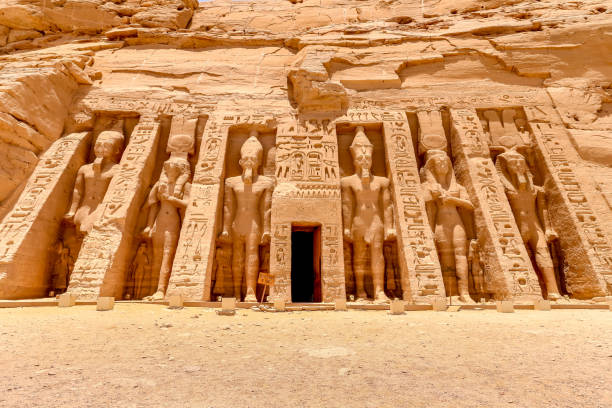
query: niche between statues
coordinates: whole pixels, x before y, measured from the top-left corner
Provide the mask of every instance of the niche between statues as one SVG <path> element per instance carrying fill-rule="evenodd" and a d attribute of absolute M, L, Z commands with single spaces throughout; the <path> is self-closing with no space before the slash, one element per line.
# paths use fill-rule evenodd
<path fill-rule="evenodd" d="M 234 297 L 239 300 L 252 301 L 260 300 L 268 295 L 269 287 L 261 283 L 260 275 L 268 276 L 270 263 L 270 229 L 271 201 L 275 180 L 276 130 L 262 126 L 242 125 L 229 128 L 228 135 L 223 193 L 223 210 L 221 216 L 221 232 L 217 236 L 212 278 L 212 298 L 223 297 Z"/>
<path fill-rule="evenodd" d="M 395 236 L 394 216 L 389 178 L 387 173 L 386 156 L 383 140 L 382 126 L 378 124 L 371 124 L 360 126 L 349 124 L 339 124 L 336 129 L 339 153 L 339 161 L 342 190 L 345 280 L 347 296 L 352 297 L 359 301 L 372 300 L 382 303 L 390 298 L 402 298 L 402 293 L 397 244 Z"/>
<path fill-rule="evenodd" d="M 545 299 L 556 300 L 568 293 L 565 278 L 565 263 L 558 234 L 552 227 L 548 185 L 542 165 L 536 158 L 533 135 L 523 109 L 519 107 L 514 108 L 482 109 L 477 111 L 485 134 L 491 156 L 499 175 L 517 224 L 533 266 L 537 273 L 542 294 Z"/>
<path fill-rule="evenodd" d="M 409 121 L 416 130 L 413 134 L 416 150 L 416 154 L 424 200 L 429 224 L 432 230 L 442 274 L 446 295 L 462 303 L 473 303 L 475 299 L 488 298 L 485 282 L 484 270 L 480 260 L 480 246 L 477 238 L 474 217 L 474 206 L 469 197 L 466 188 L 458 182 L 454 168 L 453 153 L 450 144 L 449 114 L 446 110 L 422 110 L 408 114 Z"/>
<path fill-rule="evenodd" d="M 164 298 L 172 270 L 172 266 L 189 197 L 193 173 L 198 157 L 207 117 L 186 117 L 178 116 L 161 116 L 160 121 L 160 136 L 151 183 L 148 187 L 137 222 L 136 232 L 131 251 L 132 257 L 125 275 L 124 298 L 133 299 L 160 300 Z"/>
<path fill-rule="evenodd" d="M 49 284 L 49 292 L 51 296 L 60 294 L 66 291 L 75 262 L 78 257 L 84 239 L 89 233 L 103 211 L 102 203 L 111 180 L 116 173 L 125 147 L 129 141 L 129 136 L 138 122 L 138 116 L 114 115 L 97 115 L 92 129 L 93 137 L 86 163 L 79 169 L 71 190 L 65 193 L 71 196 L 69 207 L 63 213 L 56 243 L 50 249 L 48 269 L 50 278 Z"/>

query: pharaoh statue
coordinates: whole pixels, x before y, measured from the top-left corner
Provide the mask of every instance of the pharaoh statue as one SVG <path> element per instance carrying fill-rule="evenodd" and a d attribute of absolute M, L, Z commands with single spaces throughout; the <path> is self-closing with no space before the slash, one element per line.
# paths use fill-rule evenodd
<path fill-rule="evenodd" d="M 162 172 L 159 181 L 155 183 L 144 206 L 149 208 L 147 224 L 143 232 L 144 237 L 152 241 L 152 272 L 154 276 L 159 274 L 159 278 L 156 292 L 147 299 L 152 300 L 160 300 L 164 298 L 168 284 L 178 241 L 184 212 L 187 206 L 187 200 L 190 190 L 190 183 L 191 169 L 189 161 L 184 157 L 172 155 L 169 159 L 164 162 Z"/>
<path fill-rule="evenodd" d="M 122 121 L 119 121 L 113 130 L 104 131 L 99 134 L 94 145 L 94 151 L 95 159 L 93 163 L 83 165 L 78 171 L 73 194 L 71 206 L 64 218 L 69 222 L 74 224 L 78 233 L 82 236 L 88 234 L 104 209 L 100 204 L 102 202 L 111 180 L 117 171 L 120 157 L 123 149 L 124 137 L 122 130 Z"/>
<path fill-rule="evenodd" d="M 497 156 L 496 165 L 507 196 L 524 243 L 534 255 L 536 264 L 543 278 L 549 300 L 556 300 L 561 298 L 556 280 L 554 264 L 547 245 L 558 238 L 557 233 L 552 229 L 549 217 L 544 188 L 534 184 L 532 175 L 524 156 L 514 150 L 509 150 Z"/>
<path fill-rule="evenodd" d="M 356 174 L 341 178 L 342 198 L 342 210 L 344 229 L 344 239 L 353 244 L 353 266 L 357 300 L 363 300 L 367 298 L 367 294 L 365 290 L 365 277 L 368 271 L 368 259 L 369 257 L 373 284 L 373 297 L 376 302 L 388 302 L 384 289 L 385 263 L 383 251 L 384 242 L 394 240 L 396 236 L 393 221 L 393 209 L 389 187 L 390 183 L 389 179 L 371 174 L 374 147 L 366 135 L 362 126 L 357 126 L 356 134 L 350 148 Z"/>
<path fill-rule="evenodd" d="M 472 235 L 472 220 L 471 215 L 474 209 L 465 189 L 456 180 L 451 161 L 446 152 L 442 150 L 433 149 L 427 151 L 425 155 L 425 163 L 421 171 L 421 179 L 425 195 L 425 202 L 430 225 L 434 233 L 434 237 L 447 291 L 452 296 L 457 296 L 460 302 L 473 303 L 469 293 L 469 272 L 468 259 L 469 239 Z M 452 274 L 456 276 L 457 290 L 453 292 L 454 284 Z"/>
<path fill-rule="evenodd" d="M 241 300 L 243 276 L 246 272 L 246 291 L 245 302 L 256 302 L 256 288 L 258 273 L 260 268 L 259 255 L 259 246 L 270 243 L 271 204 L 274 181 L 271 177 L 257 174 L 263 158 L 263 147 L 259 141 L 257 131 L 251 131 L 249 138 L 245 141 L 240 150 L 240 158 L 239 163 L 242 168 L 242 175 L 228 178 L 225 182 L 223 222 L 222 232 L 219 237 L 220 242 L 232 243 L 232 271 L 235 297 Z"/>

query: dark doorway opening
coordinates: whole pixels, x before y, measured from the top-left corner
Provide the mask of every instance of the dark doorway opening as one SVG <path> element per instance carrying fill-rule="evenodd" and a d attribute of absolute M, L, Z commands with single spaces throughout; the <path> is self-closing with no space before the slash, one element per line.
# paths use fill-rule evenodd
<path fill-rule="evenodd" d="M 321 251 L 320 236 L 320 226 L 293 226 L 291 238 L 291 282 L 292 302 L 321 302 L 320 255 Z"/>

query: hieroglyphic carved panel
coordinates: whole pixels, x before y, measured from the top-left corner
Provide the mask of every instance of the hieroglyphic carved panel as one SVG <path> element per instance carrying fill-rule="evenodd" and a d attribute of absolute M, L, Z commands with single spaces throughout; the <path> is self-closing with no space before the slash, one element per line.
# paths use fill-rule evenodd
<path fill-rule="evenodd" d="M 70 190 L 79 167 L 84 164 L 91 137 L 89 131 L 67 135 L 53 143 L 41 158 L 18 201 L 0 225 L 0 298 L 6 299 L 13 298 L 41 297 L 46 295 L 48 280 L 46 274 L 48 254 L 40 248 L 52 248 L 58 233 L 60 221 L 67 208 L 70 196 L 66 192 Z"/>
<path fill-rule="evenodd" d="M 551 211 L 554 215 L 550 220 L 557 231 L 566 261 L 567 267 L 565 274 L 567 285 L 571 295 L 577 298 L 590 298 L 612 293 L 612 246 L 608 237 L 601 227 L 601 223 L 587 199 L 573 168 L 568 152 L 571 147 L 564 127 L 559 123 L 555 123 L 554 112 L 544 115 L 545 108 L 526 109 L 526 114 L 533 132 L 535 145 L 538 156 L 538 162 L 542 164 L 548 176 L 548 182 L 545 187 L 550 191 Z"/>
<path fill-rule="evenodd" d="M 274 122 L 270 114 L 247 113 L 245 114 L 221 114 L 211 117 L 207 123 L 194 173 L 190 198 L 183 223 L 166 295 L 181 294 L 186 298 L 196 300 L 210 300 L 216 238 L 222 219 L 221 214 L 225 165 L 229 129 L 233 126 L 246 125 L 268 127 Z"/>
<path fill-rule="evenodd" d="M 484 263 L 488 266 L 485 276 L 487 288 L 498 298 L 514 297 L 525 298 L 542 297 L 537 276 L 534 270 L 515 221 L 498 174 L 490 157 L 480 121 L 474 109 L 451 109 L 452 130 L 451 141 L 452 149 L 455 160 L 455 169 L 458 179 L 467 189 L 470 197 L 476 208 L 475 221 Z"/>
<path fill-rule="evenodd" d="M 278 128 L 276 138 L 276 176 L 277 186 L 274 191 L 272 209 L 272 229 L 270 263 L 270 272 L 274 279 L 271 295 L 281 297 L 287 301 L 291 301 L 291 233 L 292 223 L 298 224 L 302 223 L 319 224 L 321 229 L 321 293 L 323 301 L 330 302 L 338 298 L 345 298 L 345 288 L 341 225 L 340 184 L 338 157 L 338 148 L 334 123 L 328 118 L 308 118 L 291 116 L 283 119 Z"/>
<path fill-rule="evenodd" d="M 273 203 L 272 212 L 272 231 L 270 251 L 270 273 L 273 278 L 273 284 L 270 291 L 270 296 L 274 299 L 282 299 L 286 301 L 291 301 L 291 223 L 276 221 L 275 207 Z"/>
<path fill-rule="evenodd" d="M 392 193 L 396 211 L 396 224 L 402 280 L 403 300 L 426 301 L 432 297 L 445 296 L 445 291 L 442 276 L 431 229 L 427 221 L 427 216 L 423 200 L 417 163 L 409 125 L 404 113 L 381 113 L 383 120 L 384 138 L 389 170 L 392 180 Z"/>
<path fill-rule="evenodd" d="M 103 211 L 90 233 L 85 237 L 70 280 L 69 291 L 85 298 L 93 298 L 99 296 L 112 296 L 118 299 L 122 297 L 126 271 L 129 261 L 129 249 L 131 248 L 137 215 L 144 200 L 145 188 L 150 184 L 161 126 L 154 118 L 143 116 L 133 131 L 119 164 L 119 170 L 111 181 L 102 203 Z"/>

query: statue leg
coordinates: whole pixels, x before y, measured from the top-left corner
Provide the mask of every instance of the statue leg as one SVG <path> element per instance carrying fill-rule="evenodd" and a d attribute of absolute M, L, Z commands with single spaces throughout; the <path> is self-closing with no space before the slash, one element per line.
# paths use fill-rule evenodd
<path fill-rule="evenodd" d="M 448 236 L 449 233 L 443 225 L 438 224 L 435 229 L 435 243 L 441 268 L 447 296 L 457 296 L 458 291 L 454 284 L 454 280 L 452 278 L 452 274 L 455 274 L 455 255 L 451 237 Z"/>
<path fill-rule="evenodd" d="M 367 298 L 367 294 L 365 290 L 364 280 L 367 269 L 367 254 L 366 256 L 367 246 L 363 239 L 355 239 L 353 242 L 353 267 L 355 278 L 355 282 L 356 294 L 357 300 L 362 300 Z"/>
<path fill-rule="evenodd" d="M 463 225 L 457 224 L 453 230 L 453 245 L 454 255 L 455 271 L 457 279 L 457 286 L 460 301 L 469 303 L 473 303 L 469 293 L 468 261 L 467 260 L 467 242 L 465 230 Z"/>
<path fill-rule="evenodd" d="M 157 291 L 152 300 L 160 300 L 164 298 L 167 288 L 172 267 L 172 263 L 175 255 L 178 238 L 177 234 L 171 231 L 165 231 L 164 234 L 162 254 L 160 273 L 159 278 Z"/>
<path fill-rule="evenodd" d="M 259 234 L 250 234 L 247 238 L 245 249 L 246 251 L 246 263 L 245 267 L 246 271 L 246 283 L 247 289 L 245 299 L 246 302 L 257 302 L 256 291 L 257 278 L 259 270 Z"/>
<path fill-rule="evenodd" d="M 388 302 L 389 300 L 384 291 L 384 271 L 385 265 L 383 251 L 383 239 L 382 234 L 377 234 L 370 246 L 372 276 L 373 280 L 374 298 L 376 302 Z"/>
<path fill-rule="evenodd" d="M 541 231 L 538 231 L 537 235 L 531 244 L 534 251 L 536 264 L 541 273 L 546 286 L 547 296 L 549 300 L 557 300 L 561 298 L 556 279 L 553 262 L 544 235 Z"/>
<path fill-rule="evenodd" d="M 163 256 L 164 248 L 164 239 L 163 235 L 156 231 L 152 235 L 152 268 L 153 274 L 157 274 L 157 287 L 159 287 L 159 283 L 161 278 L 162 278 L 161 273 Z M 147 300 L 155 300 L 155 297 L 160 297 L 156 291 L 155 294 L 144 298 Z"/>
<path fill-rule="evenodd" d="M 244 267 L 244 257 L 245 249 L 244 240 L 237 237 L 234 237 L 232 248 L 232 273 L 233 279 L 234 295 L 237 301 L 242 301 L 242 283 Z"/>

